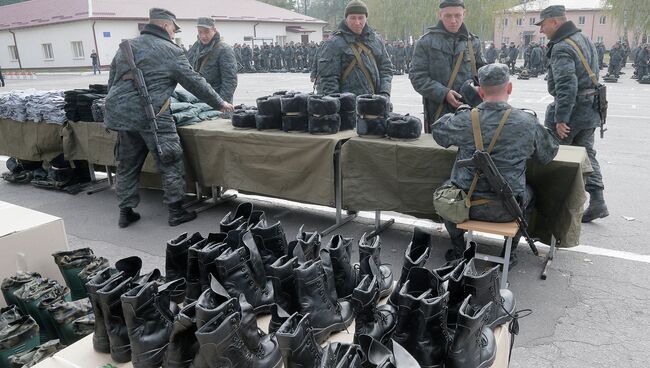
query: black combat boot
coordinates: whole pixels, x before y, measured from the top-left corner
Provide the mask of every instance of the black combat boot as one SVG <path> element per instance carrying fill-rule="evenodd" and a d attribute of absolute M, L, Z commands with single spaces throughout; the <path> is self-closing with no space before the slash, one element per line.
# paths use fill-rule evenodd
<path fill-rule="evenodd" d="M 246 299 L 254 308 L 256 315 L 263 314 L 269 314 L 274 303 L 274 294 L 271 281 L 267 279 L 260 255 L 249 231 L 241 234 L 241 241 L 242 245 L 237 249 L 226 249 L 215 261 L 219 278 L 230 295 L 235 296 L 244 295 Z"/>
<path fill-rule="evenodd" d="M 197 215 L 195 211 L 188 211 L 183 208 L 183 201 L 178 201 L 168 205 L 169 216 L 168 221 L 169 226 L 177 226 L 183 223 L 189 222 L 196 219 Z"/>
<path fill-rule="evenodd" d="M 277 332 L 276 335 L 282 356 L 285 368 L 298 368 L 317 367 L 320 365 L 323 353 L 321 346 L 316 342 L 309 319 L 309 315 L 303 316 L 295 312 L 290 318 L 283 323 Z"/>
<path fill-rule="evenodd" d="M 229 314 L 221 313 L 204 325 L 195 333 L 201 347 L 191 367 L 196 368 L 228 367 L 239 368 L 278 368 L 282 366 L 282 356 L 275 340 L 271 339 L 275 346 L 274 353 L 265 356 L 250 350 L 245 342 L 245 337 L 243 333 L 243 325 L 240 313 L 236 312 Z"/>
<path fill-rule="evenodd" d="M 198 298 L 202 291 L 201 286 L 201 277 L 199 259 L 199 252 L 209 244 L 208 239 L 202 239 L 188 248 L 187 259 L 186 283 L 187 287 L 185 295 L 185 304 L 189 304 L 193 302 Z"/>
<path fill-rule="evenodd" d="M 281 257 L 288 254 L 288 246 L 285 234 L 280 222 L 278 222 L 273 225 L 266 227 L 261 223 L 250 229 L 262 259 L 266 271 L 269 271 L 268 267 Z"/>
<path fill-rule="evenodd" d="M 448 311 L 447 323 L 451 331 L 455 330 L 456 323 L 459 309 L 467 295 L 464 286 L 463 274 L 465 269 L 466 263 L 462 262 L 452 269 L 453 270 L 444 276 L 447 283 L 447 291 L 449 292 Z"/>
<path fill-rule="evenodd" d="M 585 211 L 582 218 L 582 223 L 587 223 L 591 222 L 596 219 L 603 218 L 609 216 L 608 208 L 605 202 L 602 189 L 597 190 L 589 190 L 590 198 L 589 206 Z"/>
<path fill-rule="evenodd" d="M 476 264 L 476 260 L 472 260 L 466 264 L 463 274 L 463 285 L 466 295 L 471 294 L 473 298 L 469 301 L 473 309 L 479 309 L 490 302 L 493 302 L 493 307 L 490 311 L 486 313 L 486 326 L 492 329 L 507 322 L 511 321 L 515 313 L 516 303 L 513 293 L 507 289 L 500 289 L 500 277 L 499 266 L 496 266 L 486 271 L 478 270 Z"/>
<path fill-rule="evenodd" d="M 188 272 L 188 252 L 189 248 L 203 239 L 200 233 L 196 232 L 190 237 L 188 237 L 188 233 L 183 233 L 178 237 L 167 242 L 165 264 L 165 274 L 167 282 L 182 278 L 187 278 Z M 176 295 L 172 295 L 173 300 L 179 304 L 185 296 L 185 291 L 181 291 Z"/>
<path fill-rule="evenodd" d="M 380 285 L 380 299 L 390 295 L 393 284 L 393 275 L 391 269 L 386 265 L 382 265 L 380 256 L 381 248 L 381 243 L 379 235 L 377 235 L 372 238 L 367 238 L 365 232 L 359 241 L 359 259 L 362 260 L 369 257 L 379 270 L 380 272 L 380 276 L 378 280 Z M 359 278 L 369 274 L 367 268 L 361 267 L 360 270 Z"/>
<path fill-rule="evenodd" d="M 443 367 L 446 352 L 451 340 L 451 336 L 447 328 L 447 304 L 449 295 L 447 292 L 443 293 L 438 279 L 430 270 L 421 267 L 417 267 L 412 269 L 408 278 L 399 292 L 399 311 L 397 327 L 393 339 L 401 345 L 424 367 Z"/>
<path fill-rule="evenodd" d="M 344 330 L 353 322 L 353 312 L 350 303 L 346 301 L 338 301 L 337 298 L 332 296 L 332 289 L 329 285 L 331 278 L 326 275 L 326 271 L 323 267 L 323 261 L 318 261 L 309 261 L 301 265 L 295 270 L 296 278 L 296 284 L 300 305 L 300 312 L 306 314 L 310 313 L 310 322 L 314 329 L 314 334 L 316 339 L 319 344 L 325 342 L 332 333 Z"/>
<path fill-rule="evenodd" d="M 131 347 L 121 302 L 120 297 L 134 286 L 132 277 L 126 277 L 122 272 L 115 276 L 101 289 L 97 291 L 108 338 L 110 343 L 110 353 L 113 360 L 118 363 L 125 363 L 131 361 Z"/>
<path fill-rule="evenodd" d="M 300 228 L 296 237 L 297 242 L 296 246 L 299 246 L 305 256 L 305 261 L 312 260 L 316 260 L 318 257 L 321 244 L 321 234 L 316 231 L 310 232 L 303 231 L 304 225 L 300 227 Z M 290 251 L 289 255 L 293 255 L 291 253 L 292 248 L 290 246 Z"/>
<path fill-rule="evenodd" d="M 120 213 L 119 217 L 118 226 L 121 228 L 125 228 L 129 226 L 131 224 L 137 221 L 141 218 L 140 214 L 136 212 L 134 212 L 132 208 L 120 208 Z"/>
<path fill-rule="evenodd" d="M 358 344 L 360 335 L 368 335 L 384 344 L 388 344 L 396 326 L 397 318 L 397 313 L 394 307 L 388 304 L 377 306 L 379 299 L 379 282 L 376 276 L 366 275 L 354 290 L 351 299 L 355 317 L 355 329 L 353 343 Z"/>
<path fill-rule="evenodd" d="M 197 330 L 196 317 L 196 301 L 184 307 L 175 318 L 172 330 L 169 339 L 169 344 L 165 352 L 162 364 L 162 368 L 186 368 L 191 364 L 199 349 L 199 345 L 195 335 Z"/>
<path fill-rule="evenodd" d="M 217 275 L 216 265 L 215 265 L 214 261 L 228 246 L 225 242 L 227 234 L 219 233 L 210 234 L 206 240 L 207 246 L 197 250 L 200 286 L 201 291 L 208 289 L 210 286 L 210 275 Z"/>
<path fill-rule="evenodd" d="M 356 285 L 357 276 L 354 268 L 351 262 L 351 256 L 352 238 L 345 238 L 339 235 L 334 235 L 324 249 L 328 250 L 331 258 L 336 290 L 339 299 L 349 299 Z"/>
<path fill-rule="evenodd" d="M 411 354 L 402 346 L 393 340 L 391 340 L 392 351 L 388 347 L 377 340 L 367 335 L 360 335 L 358 343 L 366 359 L 364 363 L 364 367 L 383 368 L 420 368 L 419 364 Z"/>
<path fill-rule="evenodd" d="M 171 301 L 170 292 L 184 285 L 184 279 L 179 279 L 158 287 L 156 280 L 142 285 L 138 285 L 121 296 L 122 308 L 130 342 L 132 363 L 134 368 L 155 368 L 161 366 L 164 354 L 167 348 L 174 324 L 174 320 L 179 310 L 176 304 Z"/>
<path fill-rule="evenodd" d="M 413 234 L 411 241 L 408 246 L 406 251 L 401 273 L 400 278 L 395 288 L 391 294 L 388 303 L 396 307 L 398 304 L 399 292 L 413 267 L 419 267 L 424 266 L 430 255 L 431 241 L 431 235 L 424 230 L 416 227 Z"/>
<path fill-rule="evenodd" d="M 220 232 L 225 233 L 235 229 L 241 225 L 246 224 L 249 220 L 253 211 L 253 204 L 249 202 L 239 204 L 235 212 L 236 213 L 228 212 L 226 215 L 220 222 Z"/>
<path fill-rule="evenodd" d="M 362 368 L 363 354 L 360 347 L 355 344 L 344 344 L 335 342 L 327 345 L 324 349 L 323 357 L 322 358 L 320 368 Z"/>
<path fill-rule="evenodd" d="M 495 337 L 493 331 L 485 325 L 490 309 L 494 307 L 491 302 L 479 309 L 472 308 L 471 296 L 468 296 L 460 307 L 457 328 L 446 359 L 446 363 L 445 367 L 452 368 L 484 368 L 491 367 L 496 357 L 496 346 Z"/>
<path fill-rule="evenodd" d="M 270 266 L 270 273 L 267 277 L 272 281 L 276 306 L 272 309 L 271 320 L 269 326 L 269 334 L 278 330 L 284 321 L 277 307 L 281 308 L 285 315 L 292 315 L 300 311 L 300 305 L 296 291 L 294 269 L 298 268 L 298 261 L 296 257 L 283 256 Z"/>

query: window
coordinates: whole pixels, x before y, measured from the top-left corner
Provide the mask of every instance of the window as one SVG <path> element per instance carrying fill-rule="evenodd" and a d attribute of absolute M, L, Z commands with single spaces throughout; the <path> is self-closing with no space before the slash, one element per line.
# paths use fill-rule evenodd
<path fill-rule="evenodd" d="M 504 18 L 503 23 L 504 26 L 508 26 L 509 20 L 508 18 Z"/>
<path fill-rule="evenodd" d="M 51 42 L 47 44 L 42 44 L 43 59 L 48 60 L 53 60 L 54 58 L 53 50 Z"/>
<path fill-rule="evenodd" d="M 600 16 L 599 20 L 599 24 L 603 25 L 606 24 L 606 16 L 602 15 L 604 16 Z"/>
<path fill-rule="evenodd" d="M 518 18 L 516 22 L 517 26 L 523 26 L 524 20 L 523 18 Z"/>
<path fill-rule="evenodd" d="M 533 18 L 529 18 L 529 24 L 531 25 L 535 25 L 536 21 L 536 19 L 534 16 Z"/>
<path fill-rule="evenodd" d="M 604 40 L 603 36 L 598 36 L 597 38 L 597 42 L 599 43 L 603 43 L 604 41 Z"/>
<path fill-rule="evenodd" d="M 509 44 L 510 40 L 510 38 L 508 37 L 503 37 L 502 39 L 502 43 Z"/>
<path fill-rule="evenodd" d="M 579 25 L 584 25 L 586 21 L 586 17 L 584 16 L 580 16 L 578 21 Z"/>
<path fill-rule="evenodd" d="M 19 56 L 18 53 L 17 47 L 14 45 L 10 45 L 9 48 L 10 60 L 13 61 L 18 61 Z"/>
<path fill-rule="evenodd" d="M 76 59 L 83 59 L 84 57 L 84 52 L 83 45 L 82 41 L 72 41 L 71 44 L 73 52 L 73 57 Z"/>

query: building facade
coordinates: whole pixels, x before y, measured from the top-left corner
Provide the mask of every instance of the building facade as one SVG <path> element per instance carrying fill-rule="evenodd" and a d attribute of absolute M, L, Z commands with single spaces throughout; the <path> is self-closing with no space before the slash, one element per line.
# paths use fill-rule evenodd
<path fill-rule="evenodd" d="M 177 15 L 182 32 L 176 34 L 175 42 L 188 48 L 197 40 L 196 18 L 206 15 L 216 20 L 218 30 L 225 41 L 231 45 L 236 43 L 254 45 L 276 42 L 280 43 L 321 41 L 326 22 L 253 0 L 213 0 L 206 2 L 195 0 L 174 1 L 168 0 L 130 2 L 126 0 L 32 0 L 25 2 L 0 7 L 3 16 L 0 20 L 0 64 L 3 69 L 47 69 L 89 67 L 91 63 L 90 55 L 93 49 L 97 51 L 102 65 L 109 65 L 122 40 L 136 37 L 147 20 L 149 7 L 165 7 Z"/>
<path fill-rule="evenodd" d="M 594 42 L 603 42 L 608 49 L 616 42 L 623 39 L 623 32 L 619 30 L 620 27 L 616 24 L 607 9 L 603 8 L 600 0 L 537 0 L 516 6 L 508 10 L 505 15 L 497 18 L 495 24 L 494 41 L 496 45 L 513 42 L 519 46 L 524 46 L 532 42 L 546 44 L 549 40 L 539 32 L 540 27 L 534 24 L 539 21 L 541 10 L 550 5 L 565 5 L 568 19 L 574 22 L 579 29 Z M 632 39 L 632 32 L 628 36 Z"/>

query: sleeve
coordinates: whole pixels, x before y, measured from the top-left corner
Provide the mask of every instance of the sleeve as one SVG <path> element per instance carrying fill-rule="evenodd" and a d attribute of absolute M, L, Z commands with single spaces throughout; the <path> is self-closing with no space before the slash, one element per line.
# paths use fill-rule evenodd
<path fill-rule="evenodd" d="M 436 143 L 443 147 L 447 148 L 453 145 L 457 145 L 457 142 L 455 138 L 461 136 L 460 132 L 464 129 L 459 126 L 457 116 L 452 113 L 447 113 L 431 125 L 431 132 Z"/>
<path fill-rule="evenodd" d="M 237 72 L 237 66 L 234 53 L 231 47 L 227 47 L 222 54 L 219 61 L 222 77 L 221 89 L 219 92 L 224 99 L 229 100 L 228 102 L 231 103 L 238 83 Z"/>
<path fill-rule="evenodd" d="M 443 103 L 449 90 L 446 86 L 430 77 L 429 72 L 428 50 L 426 48 L 425 42 L 422 38 L 416 42 L 416 43 L 409 73 L 409 78 L 414 89 L 422 96 L 438 104 Z"/>
<path fill-rule="evenodd" d="M 214 90 L 201 75 L 194 71 L 185 55 L 179 51 L 172 72 L 173 79 L 183 87 L 204 102 L 216 109 L 220 109 L 224 106 L 224 101 Z"/>
<path fill-rule="evenodd" d="M 377 89 L 377 94 L 383 94 L 389 96 L 391 95 L 392 86 L 393 70 L 393 66 L 391 62 L 390 58 L 384 44 L 383 40 L 379 39 L 380 44 L 382 52 L 378 65 L 379 76 L 380 80 L 380 84 Z"/>
<path fill-rule="evenodd" d="M 541 164 L 545 165 L 551 162 L 557 154 L 559 150 L 559 143 L 547 129 L 545 128 L 535 119 L 535 143 L 534 141 L 535 149 L 533 155 L 534 159 Z"/>
<path fill-rule="evenodd" d="M 334 39 L 325 43 L 321 52 L 318 58 L 318 66 L 317 71 L 319 78 L 318 92 L 325 95 L 340 92 L 340 80 L 342 72 L 342 60 L 341 49 L 335 44 Z"/>
<path fill-rule="evenodd" d="M 556 45 L 551 56 L 551 67 L 553 74 L 555 85 L 555 97 L 556 101 L 555 122 L 570 123 L 570 118 L 575 105 L 578 88 L 578 79 L 576 73 L 576 67 L 573 55 L 568 49 Z"/>
<path fill-rule="evenodd" d="M 484 57 L 480 39 L 476 37 L 472 39 L 475 55 L 476 64 L 477 70 L 486 65 L 487 65 L 487 63 Z"/>

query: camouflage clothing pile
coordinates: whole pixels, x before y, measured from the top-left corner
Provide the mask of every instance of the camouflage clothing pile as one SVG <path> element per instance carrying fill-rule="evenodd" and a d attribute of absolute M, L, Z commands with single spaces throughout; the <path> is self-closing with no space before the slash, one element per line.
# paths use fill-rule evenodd
<path fill-rule="evenodd" d="M 10 357 L 14 355 L 22 353 L 31 349 L 39 344 L 39 326 L 32 317 L 23 315 L 15 316 L 15 310 L 7 311 L 3 309 L 2 320 L 7 323 L 0 324 L 0 367 L 10 367 Z"/>
<path fill-rule="evenodd" d="M 97 257 L 89 247 L 75 250 L 58 252 L 53 254 L 54 260 L 60 270 L 67 285 L 71 292 L 71 296 L 72 300 L 76 300 L 86 298 L 87 294 L 85 286 L 86 280 L 80 274 L 88 265 L 95 264 L 94 268 L 98 267 L 97 263 L 108 265 L 102 261 L 102 259 Z M 85 274 L 89 271 L 84 271 Z"/>
<path fill-rule="evenodd" d="M 11 356 L 9 360 L 11 368 L 28 368 L 33 366 L 47 358 L 52 356 L 67 346 L 56 340 L 50 340 L 28 351 Z"/>

